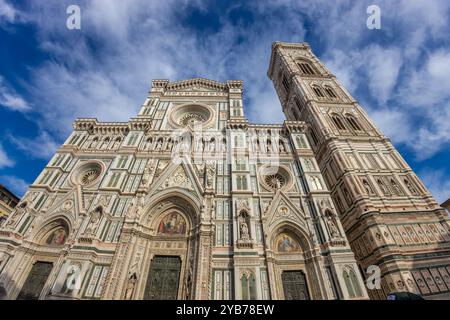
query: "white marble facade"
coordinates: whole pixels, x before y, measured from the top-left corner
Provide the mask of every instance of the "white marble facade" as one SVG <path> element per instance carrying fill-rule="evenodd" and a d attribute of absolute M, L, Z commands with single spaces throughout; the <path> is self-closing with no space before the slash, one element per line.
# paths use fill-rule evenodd
<path fill-rule="evenodd" d="M 244 115 L 242 81 L 219 82 L 198 78 L 182 81 L 153 80 L 151 90 L 138 115 L 127 122 L 106 123 L 91 119 L 76 119 L 73 132 L 29 189 L 0 232 L 0 282 L 10 299 L 150 299 L 154 298 L 181 299 L 369 299 L 361 271 L 361 260 L 356 260 L 362 249 L 349 241 L 345 216 L 341 211 L 342 201 L 332 197 L 337 189 L 330 182 L 323 164 L 324 151 L 319 151 L 310 131 L 315 124 L 312 114 L 297 120 L 292 114 L 306 112 L 285 107 L 284 96 L 279 92 L 288 120 L 278 125 L 250 124 Z M 429 237 L 447 237 L 444 225 L 430 221 Z M 270 70 L 284 70 L 275 47 Z M 158 271 L 158 262 L 174 271 L 165 277 Z M 355 189 L 349 188 L 347 200 L 352 203 Z M 328 112 L 329 102 L 316 112 Z M 297 45 L 296 53 L 311 50 Z M 378 226 L 381 233 L 393 227 Z M 292 291 L 292 284 L 300 285 L 301 290 Z M 338 94 L 342 99 L 347 93 L 342 89 Z M 340 157 L 349 148 L 343 147 Z M 274 80 L 277 91 L 280 85 Z M 411 189 L 420 187 L 410 184 Z"/>

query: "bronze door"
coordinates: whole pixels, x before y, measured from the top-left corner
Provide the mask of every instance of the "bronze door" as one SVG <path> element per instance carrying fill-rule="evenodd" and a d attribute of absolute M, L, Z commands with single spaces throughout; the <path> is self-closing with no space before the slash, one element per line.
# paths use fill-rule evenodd
<path fill-rule="evenodd" d="M 282 280 L 285 298 L 285 300 L 310 300 L 308 291 L 307 286 L 306 278 L 305 274 L 301 271 L 286 271 L 282 273 Z"/>
<path fill-rule="evenodd" d="M 43 262 L 36 262 L 33 266 L 21 290 L 17 299 L 20 300 L 38 300 L 44 286 L 53 267 L 53 263 Z"/>
<path fill-rule="evenodd" d="M 178 296 L 178 290 L 181 267 L 181 261 L 179 257 L 161 256 L 155 256 L 151 263 L 150 269 L 148 275 L 144 296 L 144 300 L 176 300 Z"/>

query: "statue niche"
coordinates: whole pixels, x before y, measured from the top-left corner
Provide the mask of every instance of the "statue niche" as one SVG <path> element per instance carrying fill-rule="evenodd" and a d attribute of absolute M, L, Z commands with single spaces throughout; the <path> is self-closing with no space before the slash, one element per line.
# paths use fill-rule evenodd
<path fill-rule="evenodd" d="M 250 229 L 250 217 L 247 211 L 243 210 L 242 210 L 239 215 L 238 220 L 239 233 L 238 246 L 241 247 L 252 247 L 252 241 Z"/>

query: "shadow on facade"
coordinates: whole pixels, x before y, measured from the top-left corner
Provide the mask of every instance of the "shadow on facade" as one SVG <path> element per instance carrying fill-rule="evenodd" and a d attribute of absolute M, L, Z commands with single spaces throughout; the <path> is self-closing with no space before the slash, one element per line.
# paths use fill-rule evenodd
<path fill-rule="evenodd" d="M 3 300 L 16 300 L 14 299 L 13 299 L 9 296 L 8 291 L 6 288 L 5 282 L 6 283 L 8 283 L 10 280 L 9 276 L 8 278 L 4 278 L 2 282 L 0 282 L 0 301 Z M 17 288 L 14 284 L 10 289 L 9 291 L 10 293 L 17 292 Z"/>

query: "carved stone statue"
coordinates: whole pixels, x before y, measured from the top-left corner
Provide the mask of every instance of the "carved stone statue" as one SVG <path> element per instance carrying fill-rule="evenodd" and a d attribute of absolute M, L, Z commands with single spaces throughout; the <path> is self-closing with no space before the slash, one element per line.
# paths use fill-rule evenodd
<path fill-rule="evenodd" d="M 86 229 L 86 232 L 84 233 L 91 235 L 95 235 L 98 225 L 99 225 L 102 213 L 102 209 L 100 208 L 98 208 L 92 213 L 90 221 Z"/>
<path fill-rule="evenodd" d="M 166 146 L 166 150 L 171 151 L 173 147 L 173 141 L 170 139 L 169 139 Z"/>
<path fill-rule="evenodd" d="M 137 214 L 138 208 L 138 200 L 137 198 L 133 198 L 130 205 L 129 206 L 127 210 L 127 217 L 130 218 L 135 218 Z"/>
<path fill-rule="evenodd" d="M 206 170 L 207 178 L 207 186 L 208 188 L 212 188 L 214 184 L 213 181 L 214 181 L 215 171 L 215 165 L 213 164 L 209 165 L 208 165 Z"/>
<path fill-rule="evenodd" d="M 286 153 L 286 148 L 284 142 L 280 140 L 279 147 L 280 145 L 280 153 Z"/>
<path fill-rule="evenodd" d="M 137 278 L 136 273 L 133 273 L 129 279 L 127 283 L 125 295 L 125 300 L 131 300 L 133 297 L 137 281 Z"/>
<path fill-rule="evenodd" d="M 241 235 L 241 239 L 244 240 L 250 240 L 248 227 L 246 221 L 243 221 L 241 224 L 240 231 Z"/>
<path fill-rule="evenodd" d="M 141 187 L 148 188 L 152 181 L 153 181 L 153 177 L 155 173 L 155 164 L 153 160 L 150 160 L 147 166 L 145 167 L 143 175 L 141 182 Z"/>
<path fill-rule="evenodd" d="M 143 211 L 145 203 L 145 197 L 141 194 L 139 194 L 137 200 L 136 217 L 138 219 L 139 219 Z"/>
<path fill-rule="evenodd" d="M 115 139 L 113 147 L 113 149 L 118 149 L 121 142 L 121 140 L 122 139 L 119 138 Z"/>
<path fill-rule="evenodd" d="M 161 151 L 163 146 L 163 142 L 160 138 L 160 140 L 158 140 L 155 150 L 157 151 Z"/>
<path fill-rule="evenodd" d="M 209 151 L 212 155 L 215 151 L 216 149 L 216 144 L 215 140 L 212 140 L 211 142 L 210 140 Z"/>
<path fill-rule="evenodd" d="M 330 234 L 332 238 L 340 238 L 341 236 L 341 235 L 331 216 L 328 216 L 327 219 L 327 223 L 329 227 L 330 231 Z"/>

